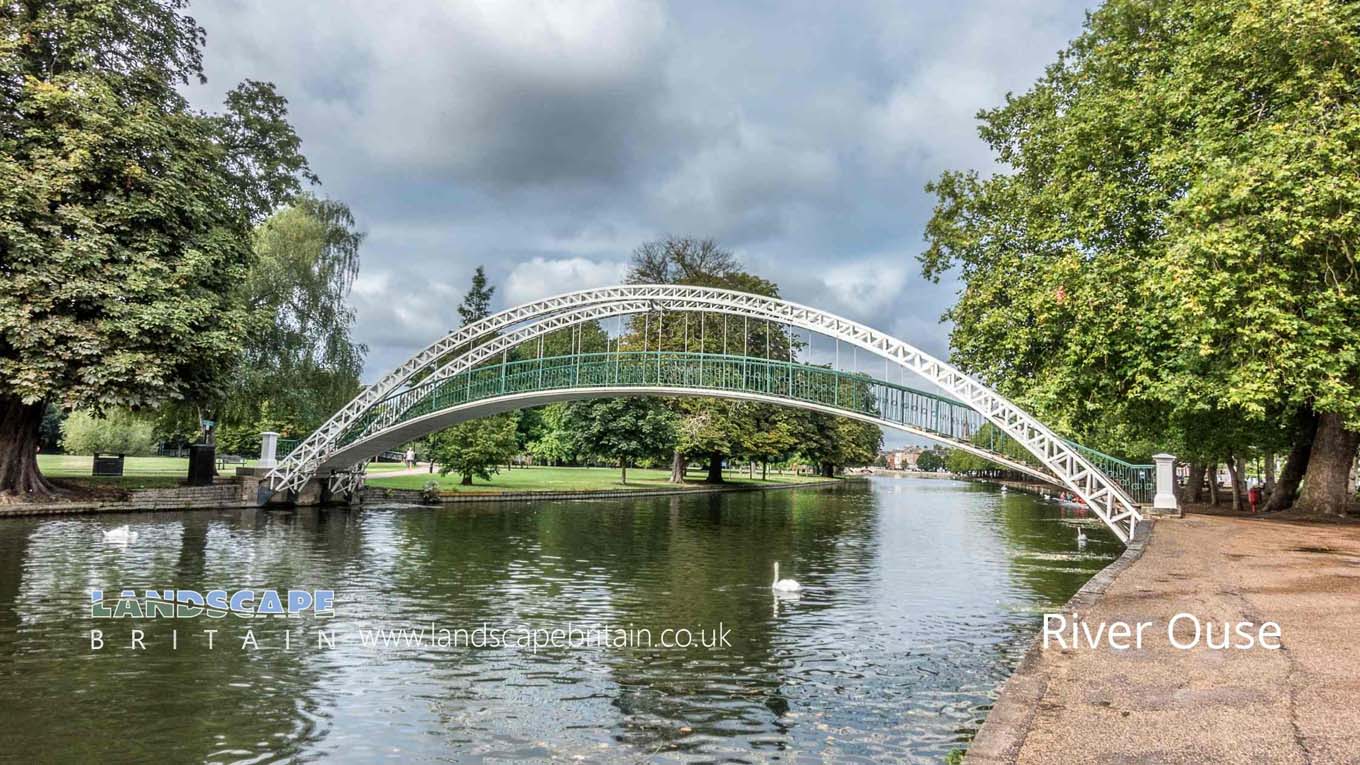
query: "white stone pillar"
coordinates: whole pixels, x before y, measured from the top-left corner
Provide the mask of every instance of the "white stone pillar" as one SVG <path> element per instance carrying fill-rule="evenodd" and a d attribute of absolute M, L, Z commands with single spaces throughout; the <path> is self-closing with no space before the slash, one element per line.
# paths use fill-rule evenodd
<path fill-rule="evenodd" d="M 262 440 L 260 455 L 260 459 L 257 466 L 264 468 L 275 468 L 276 464 L 277 445 L 279 434 L 275 432 L 264 432 L 261 434 Z"/>
<path fill-rule="evenodd" d="M 1155 466 L 1155 494 L 1153 500 L 1153 509 L 1172 510 L 1178 510 L 1178 503 L 1175 492 L 1175 457 L 1170 454 L 1162 453 L 1153 455 Z"/>

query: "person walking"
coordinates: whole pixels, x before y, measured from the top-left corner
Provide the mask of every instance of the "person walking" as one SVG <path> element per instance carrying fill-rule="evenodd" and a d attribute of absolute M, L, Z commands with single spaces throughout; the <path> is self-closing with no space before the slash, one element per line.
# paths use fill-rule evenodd
<path fill-rule="evenodd" d="M 1260 485 L 1254 485 L 1247 491 L 1247 496 L 1251 512 L 1255 514 L 1262 498 L 1262 491 Z"/>
<path fill-rule="evenodd" d="M 405 454 L 405 464 L 408 469 L 413 469 L 416 465 L 416 455 L 412 446 L 408 448 Z"/>

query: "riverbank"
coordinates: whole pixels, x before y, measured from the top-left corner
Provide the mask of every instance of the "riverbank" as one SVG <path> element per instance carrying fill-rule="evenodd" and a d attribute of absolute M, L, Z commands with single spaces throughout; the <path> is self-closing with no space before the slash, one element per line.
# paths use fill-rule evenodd
<path fill-rule="evenodd" d="M 723 484 L 687 483 L 682 485 L 668 484 L 653 487 L 643 486 L 616 489 L 456 492 L 442 491 L 436 503 L 427 502 L 421 490 L 378 487 L 366 487 L 363 494 L 363 503 L 399 502 L 406 503 L 451 504 L 466 502 L 501 502 L 579 500 L 662 496 L 814 488 L 837 486 L 850 479 L 812 479 L 794 482 L 746 481 L 729 481 Z"/>
<path fill-rule="evenodd" d="M 713 485 L 702 482 L 703 472 L 691 471 L 689 480 L 683 485 L 670 483 L 670 469 L 631 468 L 628 472 L 628 484 L 620 483 L 621 474 L 617 468 L 576 467 L 520 467 L 502 470 L 492 475 L 490 480 L 475 478 L 472 484 L 464 486 L 458 474 L 442 475 L 430 472 L 427 465 L 411 470 L 390 471 L 367 477 L 366 486 L 379 489 L 421 490 L 429 480 L 435 480 L 441 493 L 498 493 L 567 492 L 621 492 L 651 490 L 700 489 Z M 770 473 L 766 479 L 748 476 L 746 470 L 730 469 L 724 472 L 725 484 L 775 488 L 793 484 L 822 482 L 828 480 L 820 476 Z"/>
<path fill-rule="evenodd" d="M 439 504 L 495 501 L 500 502 L 573 500 L 813 488 L 839 485 L 848 479 L 783 475 L 764 480 L 730 474 L 724 484 L 708 484 L 698 480 L 679 485 L 668 483 L 669 471 L 655 471 L 635 479 L 630 470 L 630 484 L 620 486 L 614 469 L 576 468 L 520 468 L 513 470 L 513 480 L 491 484 L 480 481 L 469 487 L 456 485 L 457 476 L 433 476 L 441 485 Z M 90 495 L 39 502 L 16 502 L 0 505 L 0 518 L 45 515 L 89 514 L 260 507 L 256 488 L 259 479 L 221 478 L 213 486 L 199 487 L 168 485 L 158 488 L 129 489 L 107 483 L 79 487 Z M 371 478 L 362 495 L 362 503 L 398 502 L 415 504 L 424 503 L 423 492 L 419 488 L 432 477 L 420 470 L 400 471 L 387 468 L 380 478 Z M 563 478 L 559 473 L 570 469 L 581 473 Z"/>
<path fill-rule="evenodd" d="M 1043 647 L 1039 639 L 1006 685 L 966 756 L 965 763 L 1105 763 L 1139 761 L 1166 763 L 1360 763 L 1360 710 L 1353 702 L 1360 694 L 1360 525 L 1315 523 L 1280 519 L 1190 515 L 1158 521 L 1140 558 L 1118 560 L 1068 603 L 1093 630 L 1103 624 L 1151 622 L 1141 649 Z M 1214 650 L 1173 648 L 1165 626 L 1178 614 L 1189 613 L 1204 623 L 1278 623 L 1281 649 Z M 1189 626 L 1176 631 L 1177 641 L 1188 641 L 1194 631 Z"/>

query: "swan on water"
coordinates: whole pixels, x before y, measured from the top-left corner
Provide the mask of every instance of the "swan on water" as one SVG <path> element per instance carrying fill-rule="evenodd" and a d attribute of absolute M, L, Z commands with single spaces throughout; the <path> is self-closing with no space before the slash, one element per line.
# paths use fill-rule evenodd
<path fill-rule="evenodd" d="M 772 585 L 773 590 L 784 592 L 794 592 L 802 590 L 801 586 L 796 580 L 790 579 L 780 579 L 779 574 L 779 564 L 776 560 L 774 563 L 774 581 Z"/>
<path fill-rule="evenodd" d="M 105 530 L 103 533 L 105 541 L 110 542 L 126 544 L 135 542 L 139 535 L 138 532 L 130 531 L 129 526 L 126 524 L 111 530 Z"/>
<path fill-rule="evenodd" d="M 1087 537 L 1084 532 L 1084 529 L 1078 528 L 1077 541 L 1078 547 L 1084 547 L 1087 542 Z"/>

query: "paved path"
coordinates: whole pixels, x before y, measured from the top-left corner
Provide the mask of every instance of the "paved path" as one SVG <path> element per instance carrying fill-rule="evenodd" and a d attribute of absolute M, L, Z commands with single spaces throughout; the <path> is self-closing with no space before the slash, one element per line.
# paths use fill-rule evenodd
<path fill-rule="evenodd" d="M 394 470 L 370 470 L 367 474 L 367 478 L 371 479 L 376 478 L 383 478 L 399 476 L 420 475 L 430 475 L 433 479 L 437 474 L 437 470 L 432 475 L 428 463 L 418 463 L 416 468 L 405 468 Z"/>
<path fill-rule="evenodd" d="M 1115 651 L 1111 647 L 1034 650 L 1007 686 L 968 756 L 967 763 L 1287 763 L 1314 764 L 1360 763 L 1360 527 L 1193 515 L 1158 522 L 1144 555 L 1116 577 L 1103 597 L 1081 617 L 1091 624 L 1152 621 L 1141 650 Z M 1177 650 L 1170 645 L 1165 626 L 1178 612 L 1192 613 L 1204 622 L 1275 621 L 1281 626 L 1283 650 Z"/>

